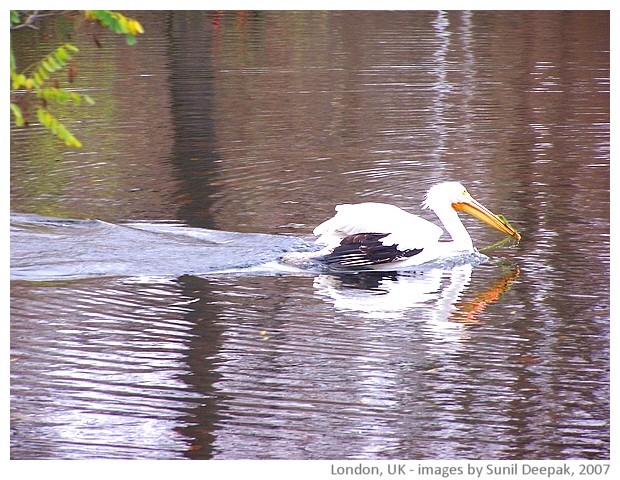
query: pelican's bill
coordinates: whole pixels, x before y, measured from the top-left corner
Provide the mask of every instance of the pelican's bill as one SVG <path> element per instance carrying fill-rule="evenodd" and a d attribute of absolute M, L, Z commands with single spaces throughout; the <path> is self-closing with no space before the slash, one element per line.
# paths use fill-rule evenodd
<path fill-rule="evenodd" d="M 484 222 L 502 232 L 513 237 L 519 241 L 521 240 L 521 235 L 511 226 L 505 221 L 485 207 L 479 202 L 472 198 L 467 202 L 452 203 L 453 208 L 467 213 Z"/>

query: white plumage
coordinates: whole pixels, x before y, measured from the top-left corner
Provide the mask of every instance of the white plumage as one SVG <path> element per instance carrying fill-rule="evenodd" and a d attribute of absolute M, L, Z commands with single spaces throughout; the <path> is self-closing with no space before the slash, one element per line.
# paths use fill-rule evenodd
<path fill-rule="evenodd" d="M 336 215 L 315 228 L 313 234 L 320 237 L 316 240 L 317 244 L 335 247 L 340 244 L 345 237 L 360 233 L 390 233 L 385 237 L 381 239 L 381 243 L 386 246 L 395 245 L 403 250 L 407 249 L 424 247 L 427 242 L 437 242 L 444 231 L 440 227 L 418 216 L 409 213 L 398 207 L 389 204 L 368 202 L 357 204 L 346 204 L 335 206 Z"/>
<path fill-rule="evenodd" d="M 411 214 L 393 205 L 378 203 L 346 204 L 336 206 L 336 215 L 314 228 L 314 234 L 318 236 L 316 243 L 326 246 L 316 255 L 329 264 L 344 267 L 401 267 L 420 264 L 441 258 L 475 251 L 471 238 L 459 218 L 456 210 L 464 211 L 487 223 L 497 229 L 520 240 L 521 236 L 507 223 L 471 197 L 463 185 L 457 182 L 446 182 L 434 186 L 428 191 L 422 206 L 432 210 L 442 223 L 450 237 L 451 241 L 439 241 L 444 231 L 440 227 L 416 215 Z"/>

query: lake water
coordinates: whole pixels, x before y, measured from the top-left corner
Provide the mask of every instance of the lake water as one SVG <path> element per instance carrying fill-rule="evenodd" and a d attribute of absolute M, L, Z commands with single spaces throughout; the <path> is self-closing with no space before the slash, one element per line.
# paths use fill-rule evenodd
<path fill-rule="evenodd" d="M 74 88 L 95 98 L 96 105 L 55 110 L 85 147 L 69 150 L 31 120 L 29 129 L 11 128 L 11 455 L 13 459 L 608 459 L 610 455 L 610 263 L 609 12 L 166 12 L 128 12 L 146 28 L 135 47 L 77 19 L 57 19 L 34 31 L 15 32 L 11 42 L 19 62 L 25 67 L 68 39 L 78 47 Z M 411 271 L 338 275 L 318 269 L 295 269 L 278 261 L 284 253 L 310 249 L 313 227 L 332 215 L 335 204 L 368 201 L 390 202 L 435 221 L 418 207 L 430 185 L 444 180 L 460 180 L 479 201 L 508 218 L 524 239 L 484 251 L 503 237 L 472 218 L 462 218 L 477 245 L 490 259 Z"/>

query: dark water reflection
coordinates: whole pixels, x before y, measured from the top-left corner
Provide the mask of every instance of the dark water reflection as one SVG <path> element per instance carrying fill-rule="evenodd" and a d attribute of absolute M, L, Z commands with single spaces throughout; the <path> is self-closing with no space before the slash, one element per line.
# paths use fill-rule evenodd
<path fill-rule="evenodd" d="M 68 153 L 35 127 L 11 132 L 11 236 L 11 454 L 13 458 L 298 458 L 450 459 L 609 458 L 609 13 L 603 12 L 135 12 L 148 33 L 134 48 L 101 33 L 97 49 L 88 32 L 76 31 L 71 39 L 81 48 L 79 88 L 93 89 L 96 107 L 66 114 L 85 149 Z M 417 213 L 424 191 L 435 181 L 460 179 L 479 200 L 507 216 L 525 237 L 520 245 L 492 249 L 493 262 L 402 274 L 338 276 L 277 268 L 280 253 L 301 247 L 314 226 L 332 214 L 333 204 L 369 200 L 391 202 Z M 43 55 L 65 28 L 21 33 L 12 43 L 26 63 Z M 464 219 L 478 247 L 499 241 L 495 232 Z M 59 222 L 38 215 L 93 221 Z"/>
<path fill-rule="evenodd" d="M 556 333 L 533 321 L 525 325 L 522 311 L 505 309 L 518 298 L 513 286 L 520 272 L 479 265 L 485 278 L 469 280 L 470 267 L 419 275 L 422 284 L 436 284 L 440 294 L 427 288 L 422 297 L 405 311 L 379 312 L 370 297 L 398 293 L 384 283 L 380 291 L 341 288 L 338 278 L 291 276 L 252 276 L 182 277 L 174 281 L 127 279 L 36 284 L 13 282 L 13 316 L 31 321 L 13 322 L 14 435 L 28 441 L 14 449 L 14 455 L 41 458 L 177 458 L 403 458 L 519 458 L 598 457 L 605 446 L 606 382 L 592 366 L 607 361 L 601 350 L 586 353 L 575 337 L 603 347 L 596 328 L 560 328 Z M 403 276 L 382 281 L 408 284 Z M 346 305 L 347 298 L 358 297 L 355 307 Z M 325 293 L 325 281 L 331 281 L 332 295 Z M 375 310 L 364 310 L 363 301 Z M 480 285 L 495 276 L 492 284 Z"/>

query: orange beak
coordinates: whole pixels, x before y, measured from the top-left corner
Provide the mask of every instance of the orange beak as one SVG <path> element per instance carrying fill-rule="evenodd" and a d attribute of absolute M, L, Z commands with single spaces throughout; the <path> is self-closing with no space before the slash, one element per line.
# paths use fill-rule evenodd
<path fill-rule="evenodd" d="M 456 210 L 459 210 L 465 212 L 486 223 L 492 227 L 504 233 L 513 237 L 519 242 L 521 239 L 521 235 L 511 226 L 504 220 L 495 214 L 471 197 L 469 197 L 469 201 L 467 202 L 452 203 L 452 207 Z"/>

